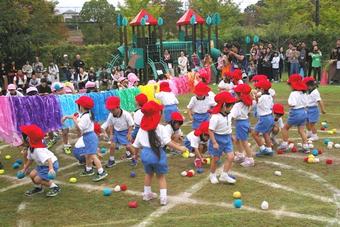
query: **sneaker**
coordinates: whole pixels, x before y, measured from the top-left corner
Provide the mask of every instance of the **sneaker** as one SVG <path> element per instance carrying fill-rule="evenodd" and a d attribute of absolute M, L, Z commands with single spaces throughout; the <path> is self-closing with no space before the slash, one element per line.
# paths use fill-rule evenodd
<path fill-rule="evenodd" d="M 89 171 L 84 170 L 84 171 L 80 173 L 80 176 L 92 176 L 96 173 L 92 170 L 94 169 L 92 169 Z"/>
<path fill-rule="evenodd" d="M 98 182 L 98 181 L 102 180 L 108 176 L 108 173 L 104 170 L 101 174 L 97 173 L 95 177 L 93 179 L 94 182 Z"/>
<path fill-rule="evenodd" d="M 309 154 L 310 153 L 310 149 L 308 144 L 304 144 L 301 149 L 301 153 L 302 152 L 306 154 Z"/>
<path fill-rule="evenodd" d="M 47 193 L 46 196 L 49 197 L 53 197 L 57 195 L 58 195 L 58 194 L 61 190 L 59 186 L 51 188 L 50 189 Z"/>
<path fill-rule="evenodd" d="M 240 165 L 244 167 L 253 167 L 255 165 L 254 160 L 253 158 L 245 158 L 244 163 L 243 161 Z"/>
<path fill-rule="evenodd" d="M 281 143 L 277 148 L 277 150 L 282 150 L 286 152 L 286 150 L 287 152 L 289 148 L 288 145 Z"/>
<path fill-rule="evenodd" d="M 126 159 L 131 160 L 133 157 L 131 153 L 129 154 L 126 153 L 125 155 Z"/>
<path fill-rule="evenodd" d="M 218 184 L 219 182 L 217 178 L 216 174 L 210 174 L 209 178 L 212 185 L 213 184 Z"/>
<path fill-rule="evenodd" d="M 245 158 L 245 157 L 243 153 L 236 152 L 236 154 L 234 158 L 234 162 L 239 163 L 243 162 Z"/>
<path fill-rule="evenodd" d="M 131 166 L 137 166 L 138 162 L 136 159 L 131 159 L 130 167 Z"/>
<path fill-rule="evenodd" d="M 232 178 L 226 173 L 222 173 L 219 178 L 219 181 L 224 182 L 228 182 L 226 183 L 232 184 L 236 183 L 236 180 Z"/>
<path fill-rule="evenodd" d="M 106 165 L 105 164 L 106 168 L 111 168 L 116 165 L 116 164 L 115 160 L 108 160 L 107 164 Z"/>
<path fill-rule="evenodd" d="M 35 194 L 39 194 L 44 192 L 44 189 L 41 187 L 33 187 L 35 188 L 26 191 L 25 194 L 27 196 L 33 196 Z"/>
<path fill-rule="evenodd" d="M 63 149 L 65 154 L 69 155 L 70 154 L 72 153 L 72 150 L 70 146 L 65 146 Z"/>
<path fill-rule="evenodd" d="M 149 201 L 153 199 L 157 198 L 157 194 L 152 192 L 150 193 L 143 193 L 143 200 L 145 201 Z"/>
<path fill-rule="evenodd" d="M 312 135 L 309 139 L 311 141 L 318 141 L 319 139 L 320 138 L 316 135 Z"/>
<path fill-rule="evenodd" d="M 47 144 L 48 149 L 52 148 L 57 142 L 55 139 L 53 139 L 49 140 L 49 142 Z"/>
<path fill-rule="evenodd" d="M 272 151 L 268 151 L 268 149 L 263 149 L 265 150 L 259 150 L 256 154 L 257 158 L 258 157 L 266 155 L 272 156 L 274 152 Z"/>
<path fill-rule="evenodd" d="M 167 205 L 168 201 L 167 197 L 165 195 L 164 197 L 160 197 L 160 205 L 164 206 Z"/>

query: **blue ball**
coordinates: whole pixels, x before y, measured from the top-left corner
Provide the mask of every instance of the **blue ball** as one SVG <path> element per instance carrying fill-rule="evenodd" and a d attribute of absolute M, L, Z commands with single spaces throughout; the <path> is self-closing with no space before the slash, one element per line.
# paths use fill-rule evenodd
<path fill-rule="evenodd" d="M 234 207 L 237 208 L 241 208 L 243 204 L 243 201 L 240 199 L 235 199 L 233 205 L 234 203 Z"/>
<path fill-rule="evenodd" d="M 330 141 L 330 139 L 326 138 L 323 140 L 323 142 L 326 146 Z"/>
<path fill-rule="evenodd" d="M 103 147 L 102 146 L 101 150 L 100 150 L 102 154 L 105 154 L 107 152 L 107 148 Z"/>
<path fill-rule="evenodd" d="M 312 153 L 314 156 L 318 156 L 319 153 L 317 149 L 314 149 L 312 152 Z"/>
<path fill-rule="evenodd" d="M 20 164 L 16 162 L 12 164 L 12 168 L 14 169 L 18 169 L 20 166 Z"/>
<path fill-rule="evenodd" d="M 56 175 L 55 174 L 51 174 L 50 171 L 47 176 L 48 178 L 48 179 L 52 180 L 56 178 Z"/>
<path fill-rule="evenodd" d="M 133 171 L 130 172 L 130 177 L 136 177 L 136 173 Z"/>
<path fill-rule="evenodd" d="M 109 188 L 104 188 L 103 191 L 103 195 L 106 196 L 110 196 L 112 194 L 112 190 Z"/>
<path fill-rule="evenodd" d="M 24 163 L 23 162 L 21 159 L 16 159 L 18 160 L 14 161 L 20 165 Z"/>
<path fill-rule="evenodd" d="M 20 179 L 24 178 L 25 177 L 25 173 L 21 171 L 18 171 L 16 175 L 17 178 Z"/>
<path fill-rule="evenodd" d="M 204 169 L 202 168 L 197 168 L 196 171 L 199 175 L 200 174 L 204 172 Z"/>

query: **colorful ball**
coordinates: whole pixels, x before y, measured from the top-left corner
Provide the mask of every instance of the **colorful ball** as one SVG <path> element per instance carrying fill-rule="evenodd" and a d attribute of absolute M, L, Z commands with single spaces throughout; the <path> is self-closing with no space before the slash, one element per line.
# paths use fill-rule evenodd
<path fill-rule="evenodd" d="M 118 185 L 114 187 L 114 191 L 117 192 L 121 191 L 121 189 L 119 185 Z"/>
<path fill-rule="evenodd" d="M 136 173 L 133 171 L 130 172 L 130 177 L 136 177 Z"/>
<path fill-rule="evenodd" d="M 10 155 L 6 155 L 5 158 L 7 160 L 11 159 L 11 156 Z"/>
<path fill-rule="evenodd" d="M 48 178 L 48 179 L 52 180 L 56 178 L 56 174 L 54 172 L 53 174 L 49 172 L 47 176 Z"/>
<path fill-rule="evenodd" d="M 121 191 L 126 191 L 127 189 L 127 185 L 125 184 L 121 184 L 120 187 Z"/>
<path fill-rule="evenodd" d="M 315 162 L 315 158 L 314 157 L 312 158 L 308 158 L 307 162 L 310 163 L 314 163 Z"/>
<path fill-rule="evenodd" d="M 14 169 L 18 169 L 20 166 L 20 164 L 16 162 L 12 164 L 12 168 Z"/>
<path fill-rule="evenodd" d="M 128 207 L 131 208 L 137 208 L 138 206 L 138 205 L 137 201 L 132 201 L 128 202 Z"/>
<path fill-rule="evenodd" d="M 333 160 L 331 159 L 327 159 L 326 162 L 326 164 L 330 165 L 333 164 Z"/>
<path fill-rule="evenodd" d="M 5 171 L 4 169 L 0 169 L 0 175 L 2 175 L 6 172 Z"/>
<path fill-rule="evenodd" d="M 14 161 L 20 165 L 24 163 L 23 162 L 21 159 L 16 159 L 18 160 Z"/>
<path fill-rule="evenodd" d="M 261 209 L 263 210 L 267 210 L 269 207 L 269 203 L 267 201 L 263 201 L 261 204 Z"/>
<path fill-rule="evenodd" d="M 184 177 L 187 176 L 187 171 L 183 171 L 180 173 L 182 174 L 180 175 Z"/>
<path fill-rule="evenodd" d="M 196 171 L 199 175 L 200 174 L 204 172 L 204 169 L 202 168 L 197 168 Z"/>
<path fill-rule="evenodd" d="M 243 201 L 240 199 L 235 199 L 233 203 L 235 208 L 241 208 L 243 204 Z"/>
<path fill-rule="evenodd" d="M 18 171 L 16 175 L 17 178 L 20 179 L 24 178 L 25 177 L 25 173 L 21 171 Z"/>
<path fill-rule="evenodd" d="M 294 146 L 291 150 L 292 153 L 296 153 L 298 151 L 296 147 Z"/>
<path fill-rule="evenodd" d="M 316 149 L 315 148 L 312 152 L 312 153 L 314 156 L 318 156 L 319 154 L 318 150 Z"/>
<path fill-rule="evenodd" d="M 100 151 L 103 155 L 104 154 L 107 152 L 107 148 L 103 147 L 100 149 Z"/>
<path fill-rule="evenodd" d="M 186 176 L 189 177 L 193 177 L 194 176 L 193 172 L 189 171 L 188 171 Z"/>
<path fill-rule="evenodd" d="M 283 150 L 279 150 L 278 149 L 277 154 L 282 155 L 280 154 L 284 154 L 284 151 Z"/>
<path fill-rule="evenodd" d="M 72 176 L 69 180 L 70 183 L 76 183 L 77 182 L 77 178 L 73 177 Z"/>
<path fill-rule="evenodd" d="M 182 157 L 185 158 L 189 158 L 190 153 L 189 152 L 187 149 L 186 151 L 182 153 Z"/>
<path fill-rule="evenodd" d="M 326 146 L 330 141 L 331 143 L 331 140 L 327 138 L 326 137 L 323 141 L 323 142 Z"/>
<path fill-rule="evenodd" d="M 233 194 L 233 198 L 237 199 L 241 198 L 241 193 L 239 191 L 235 191 Z"/>
<path fill-rule="evenodd" d="M 109 188 L 104 188 L 102 192 L 103 192 L 103 196 L 110 196 L 112 194 L 112 190 Z"/>

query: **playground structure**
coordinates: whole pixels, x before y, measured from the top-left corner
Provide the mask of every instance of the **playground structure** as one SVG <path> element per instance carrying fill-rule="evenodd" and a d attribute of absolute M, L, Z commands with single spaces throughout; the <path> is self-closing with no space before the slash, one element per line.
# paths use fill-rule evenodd
<path fill-rule="evenodd" d="M 220 52 L 216 47 L 218 47 L 218 26 L 221 21 L 219 14 L 209 15 L 205 20 L 192 9 L 187 10 L 183 16 L 177 21 L 178 31 L 178 40 L 174 41 L 163 41 L 163 35 L 162 26 L 164 22 L 162 18 L 157 19 L 143 8 L 129 23 L 132 29 L 132 36 L 131 43 L 128 43 L 128 22 L 127 18 L 120 15 L 117 16 L 117 24 L 120 36 L 120 45 L 108 64 L 108 68 L 112 68 L 116 66 L 120 66 L 124 69 L 129 66 L 138 70 L 141 77 L 141 81 L 145 82 L 150 79 L 157 80 L 159 75 L 169 73 L 168 65 L 162 60 L 164 50 L 168 50 L 176 67 L 177 60 L 183 50 L 190 60 L 193 53 L 196 53 L 200 59 L 204 58 L 205 54 L 210 54 L 216 60 Z M 207 37 L 204 37 L 204 26 L 207 30 Z M 211 30 L 214 26 L 214 33 L 212 38 Z M 197 35 L 199 29 L 200 36 Z"/>

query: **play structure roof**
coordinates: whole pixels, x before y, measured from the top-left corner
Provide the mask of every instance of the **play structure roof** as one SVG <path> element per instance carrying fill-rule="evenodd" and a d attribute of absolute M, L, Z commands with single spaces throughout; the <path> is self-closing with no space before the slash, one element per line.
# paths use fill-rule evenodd
<path fill-rule="evenodd" d="M 190 21 L 193 15 L 195 15 L 196 19 L 196 22 L 199 24 L 204 24 L 205 20 L 198 14 L 193 10 L 192 9 L 188 9 L 182 17 L 177 21 L 177 25 L 190 25 Z"/>
<path fill-rule="evenodd" d="M 131 26 L 140 26 L 142 18 L 146 18 L 146 25 L 157 25 L 157 21 L 147 10 L 143 9 L 142 9 L 130 23 Z"/>

